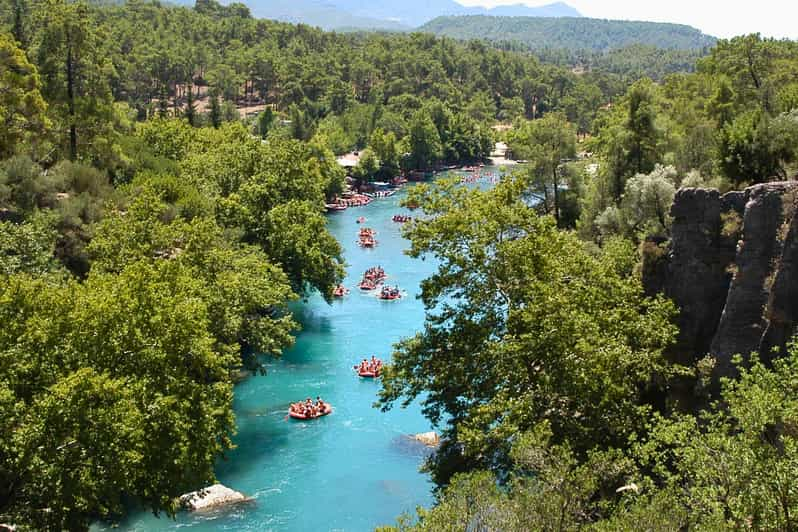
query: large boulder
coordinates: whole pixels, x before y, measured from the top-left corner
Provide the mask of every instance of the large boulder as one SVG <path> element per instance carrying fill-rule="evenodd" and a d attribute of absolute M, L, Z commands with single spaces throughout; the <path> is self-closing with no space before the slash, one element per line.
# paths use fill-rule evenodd
<path fill-rule="evenodd" d="M 215 484 L 215 485 L 183 495 L 179 499 L 181 506 L 192 511 L 201 511 L 216 508 L 222 506 L 244 502 L 251 500 L 244 495 L 221 484 Z"/>
<path fill-rule="evenodd" d="M 437 447 L 440 443 L 440 439 L 439 435 L 435 432 L 429 432 L 412 435 L 413 439 L 429 447 Z"/>

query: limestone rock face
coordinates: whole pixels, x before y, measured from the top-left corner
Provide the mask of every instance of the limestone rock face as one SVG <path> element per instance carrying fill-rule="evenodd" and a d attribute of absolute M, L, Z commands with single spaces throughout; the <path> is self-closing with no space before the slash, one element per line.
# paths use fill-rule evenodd
<path fill-rule="evenodd" d="M 722 313 L 731 279 L 728 266 L 734 261 L 736 245 L 735 235 L 725 236 L 721 215 L 725 201 L 717 190 L 697 189 L 682 189 L 677 194 L 671 212 L 673 218 L 671 251 L 668 258 L 667 278 L 663 284 L 665 295 L 675 301 L 680 310 L 679 323 L 680 335 L 670 357 L 674 362 L 688 364 L 693 361 L 694 353 L 707 353 Z"/>
<path fill-rule="evenodd" d="M 765 360 L 784 348 L 798 326 L 798 181 L 756 185 L 743 191 L 720 195 L 718 191 L 706 189 L 682 189 L 676 195 L 671 213 L 673 218 L 672 237 L 665 266 L 658 268 L 643 281 L 647 289 L 662 292 L 673 300 L 680 309 L 680 337 L 668 356 L 675 362 L 689 364 L 710 353 L 716 360 L 716 376 L 733 376 L 732 358 L 737 354 L 747 356 L 757 350 Z"/>
<path fill-rule="evenodd" d="M 771 183 L 754 186 L 746 190 L 746 202 L 742 233 L 735 260 L 737 270 L 732 281 L 721 320 L 709 352 L 716 358 L 718 373 L 725 376 L 733 374 L 732 357 L 736 354 L 748 355 L 762 346 L 771 313 L 769 307 L 771 296 L 780 296 L 773 291 L 775 278 L 780 274 L 783 253 L 786 242 L 787 233 L 782 230 L 783 225 L 795 225 L 795 214 L 790 197 L 798 187 L 798 183 Z M 761 352 L 762 357 L 769 357 L 771 352 Z"/>
<path fill-rule="evenodd" d="M 241 493 L 220 484 L 216 484 L 206 488 L 180 496 L 180 504 L 184 507 L 192 511 L 201 511 L 216 508 L 227 505 L 248 501 L 249 499 Z"/>

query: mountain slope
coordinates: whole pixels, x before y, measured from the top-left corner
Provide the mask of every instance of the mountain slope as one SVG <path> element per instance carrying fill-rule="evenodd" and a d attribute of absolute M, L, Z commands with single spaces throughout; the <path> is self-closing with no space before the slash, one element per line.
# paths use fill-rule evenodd
<path fill-rule="evenodd" d="M 328 29 L 368 29 L 401 31 L 417 27 L 437 17 L 455 15 L 488 15 L 554 17 L 580 17 L 580 13 L 562 1 L 539 7 L 529 7 L 521 4 L 502 6 L 490 9 L 482 7 L 470 7 L 464 6 L 454 0 L 239 0 L 248 6 L 253 16 L 257 18 L 265 18 L 294 23 L 302 23 Z M 185 5 L 193 5 L 195 0 L 170 0 L 175 3 Z M 222 0 L 226 4 L 235 0 Z"/>
<path fill-rule="evenodd" d="M 501 15 L 551 17 L 569 16 L 576 17 L 582 16 L 577 11 L 563 2 L 559 2 L 539 7 L 530 7 L 520 4 L 505 6 L 500 6 L 490 9 L 477 6 L 470 7 L 464 6 L 454 0 L 327 0 L 337 7 L 355 15 L 395 21 L 407 26 L 416 27 L 440 16 L 463 15 Z"/>
<path fill-rule="evenodd" d="M 420 31 L 461 39 L 484 39 L 492 41 L 510 41 L 519 43 L 533 50 L 554 49 L 608 51 L 641 44 L 666 49 L 690 50 L 713 46 L 717 40 L 689 26 L 663 23 L 603 20 L 585 18 L 497 17 L 477 16 L 438 17 L 421 27 Z"/>
<path fill-rule="evenodd" d="M 565 3 L 561 2 L 554 3 L 534 8 L 522 4 L 498 6 L 494 8 L 486 10 L 488 15 L 493 16 L 504 16 L 553 17 L 583 17 L 576 9 Z M 469 13 L 472 14 L 484 14 L 479 12 Z"/>
<path fill-rule="evenodd" d="M 367 14 L 367 10 L 363 10 L 359 13 L 351 11 L 344 6 L 338 5 L 345 2 L 337 2 L 329 0 L 248 0 L 244 2 L 250 9 L 253 16 L 257 18 L 265 18 L 294 23 L 301 23 L 320 27 L 327 30 L 345 28 L 354 28 L 401 31 L 410 28 L 401 24 L 395 20 Z"/>

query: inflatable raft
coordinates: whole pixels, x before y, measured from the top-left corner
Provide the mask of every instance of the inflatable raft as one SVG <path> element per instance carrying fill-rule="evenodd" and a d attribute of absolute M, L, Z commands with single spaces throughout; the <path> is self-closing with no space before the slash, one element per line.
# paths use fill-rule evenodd
<path fill-rule="evenodd" d="M 297 412 L 291 409 L 288 414 L 291 418 L 301 420 L 309 420 L 314 419 L 328 415 L 333 412 L 333 408 L 329 403 L 325 403 L 325 407 L 323 411 L 312 416 L 308 416 L 302 413 Z"/>

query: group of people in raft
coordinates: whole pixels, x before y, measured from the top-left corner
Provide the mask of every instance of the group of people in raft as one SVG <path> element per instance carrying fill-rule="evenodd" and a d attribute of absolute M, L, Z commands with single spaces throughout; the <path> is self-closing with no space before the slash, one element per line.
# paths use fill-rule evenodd
<path fill-rule="evenodd" d="M 304 420 L 315 419 L 332 413 L 332 405 L 323 401 L 318 395 L 315 402 L 309 397 L 306 400 L 291 404 L 289 408 L 289 415 L 291 418 Z M 384 363 L 373 354 L 370 361 L 364 358 L 360 364 L 353 367 L 361 378 L 379 378 Z"/>
<path fill-rule="evenodd" d="M 360 364 L 353 368 L 357 370 L 359 377 L 372 378 L 379 377 L 383 364 L 382 360 L 376 358 L 373 354 L 370 361 L 364 358 Z"/>
<path fill-rule="evenodd" d="M 398 286 L 392 287 L 387 286 L 383 286 L 379 298 L 385 300 L 395 300 L 401 298 L 401 293 Z"/>
<path fill-rule="evenodd" d="M 411 221 L 412 217 L 408 215 L 403 215 L 397 214 L 392 217 L 392 221 L 398 223 L 406 223 Z"/>
<path fill-rule="evenodd" d="M 370 268 L 364 273 L 363 278 L 359 284 L 360 289 L 366 291 L 370 291 L 375 289 L 385 280 L 387 276 L 384 270 L 379 266 Z"/>
<path fill-rule="evenodd" d="M 377 242 L 374 238 L 376 232 L 372 229 L 363 227 L 359 232 L 359 242 L 360 246 L 365 247 L 374 247 Z"/>
<path fill-rule="evenodd" d="M 325 403 L 319 396 L 314 403 L 309 396 L 304 402 L 292 403 L 289 409 L 289 416 L 296 419 L 313 419 L 327 415 L 332 412 L 332 407 L 329 403 Z"/>

